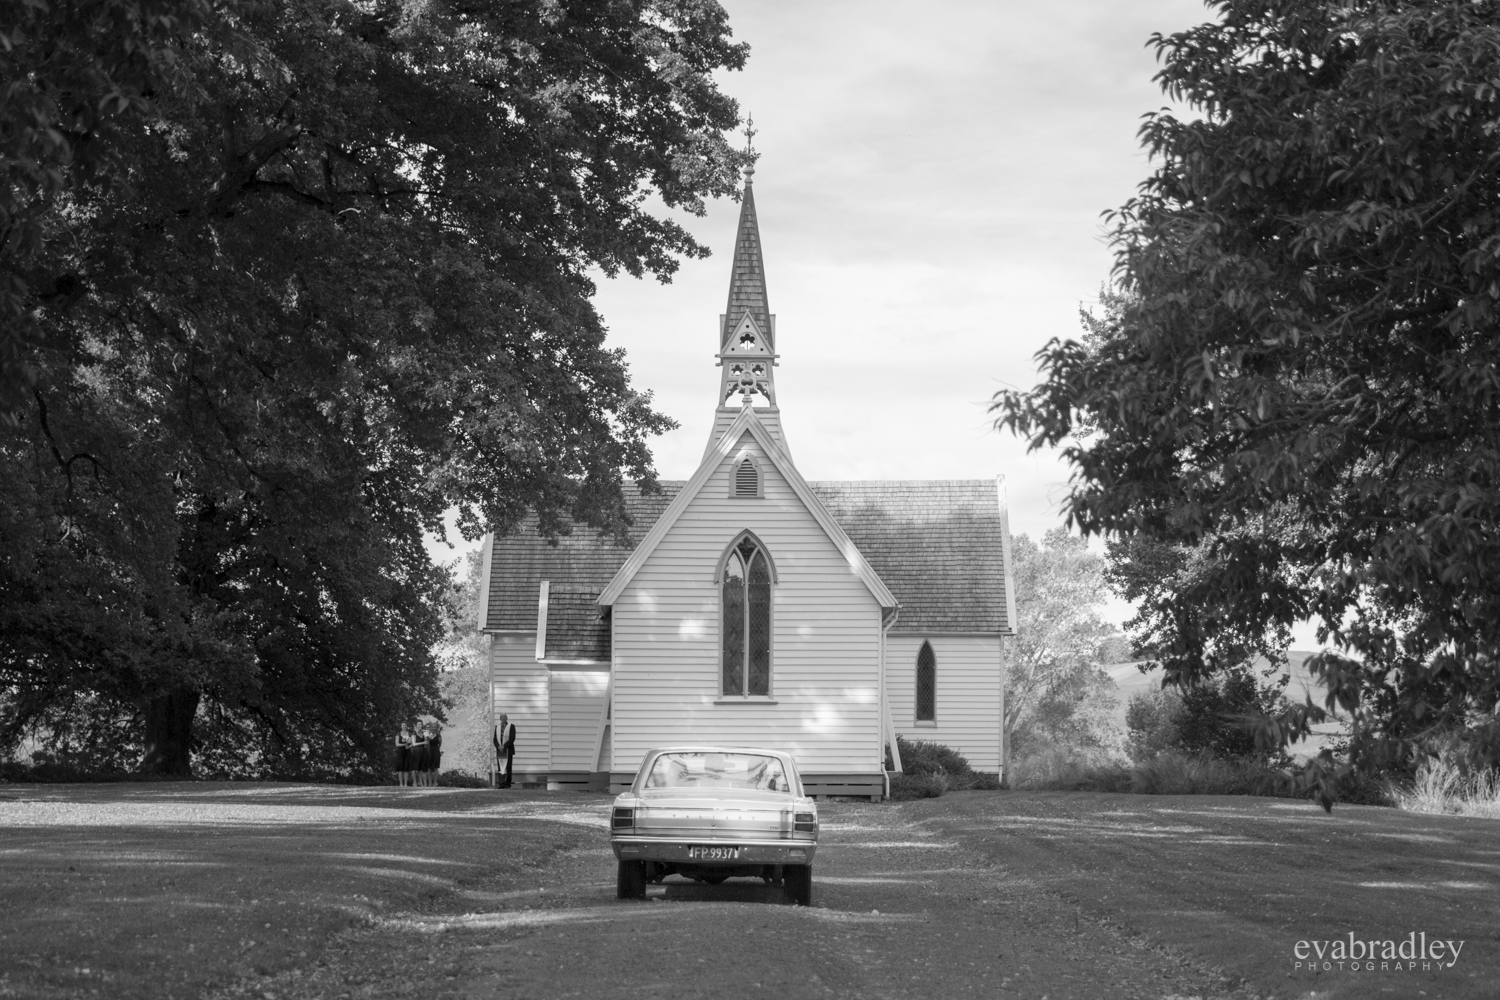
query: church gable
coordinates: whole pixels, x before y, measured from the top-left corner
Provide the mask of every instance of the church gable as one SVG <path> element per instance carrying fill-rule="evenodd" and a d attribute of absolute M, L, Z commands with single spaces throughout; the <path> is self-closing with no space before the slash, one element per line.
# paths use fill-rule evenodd
<path fill-rule="evenodd" d="M 847 581 L 849 590 L 876 608 L 891 597 L 884 587 L 874 593 L 860 571 L 869 572 L 862 559 L 850 559 L 852 545 L 841 530 L 831 535 L 818 515 L 828 512 L 808 506 L 813 491 L 756 435 L 747 429 L 707 467 L 708 474 L 700 484 L 691 481 L 680 491 L 669 517 L 659 519 L 656 529 L 632 557 L 639 565 L 627 564 L 599 600 L 619 604 L 643 586 L 656 593 L 666 575 L 678 570 L 696 589 L 715 586 L 728 544 L 747 532 L 767 551 L 779 585 L 810 573 L 824 584 Z"/>
<path fill-rule="evenodd" d="M 882 607 L 894 608 L 897 600 L 775 442 L 769 432 L 760 422 L 747 398 L 739 416 L 705 458 L 698 471 L 646 535 L 639 547 L 624 563 L 599 600 L 601 605 L 612 605 L 690 504 L 711 481 L 722 484 L 718 488 L 728 492 L 731 468 L 753 452 L 753 460 L 763 463 L 763 474 L 774 469 L 791 493 L 841 554 L 849 567 Z"/>

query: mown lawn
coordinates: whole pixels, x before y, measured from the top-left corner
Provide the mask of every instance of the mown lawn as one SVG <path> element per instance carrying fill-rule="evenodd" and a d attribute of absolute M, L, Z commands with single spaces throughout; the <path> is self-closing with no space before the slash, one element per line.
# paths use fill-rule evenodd
<path fill-rule="evenodd" d="M 452 908 L 468 895 L 488 906 L 527 907 L 538 897 L 537 879 L 526 877 L 555 854 L 599 839 L 603 819 L 580 808 L 588 802 L 603 810 L 605 796 L 547 797 L 547 793 L 321 787 L 269 784 L 168 783 L 82 786 L 0 786 L 0 941 L 0 995 L 38 1000 L 92 996 L 159 1000 L 200 997 L 213 988 L 314 966 L 341 931 L 379 921 L 386 915 Z M 428 982 L 442 982 L 441 970 L 423 969 Z"/>
<path fill-rule="evenodd" d="M 1082 918 L 1117 923 L 1168 951 L 1206 962 L 1273 995 L 1361 998 L 1429 996 L 1446 1000 L 1500 997 L 1500 820 L 1414 814 L 1374 807 L 1338 806 L 1330 816 L 1308 803 L 1241 797 L 1014 792 L 955 794 L 906 806 L 908 818 L 935 832 L 950 836 L 1073 903 Z M 1405 940 L 1409 934 L 1464 942 L 1456 962 L 1379 967 L 1297 968 L 1296 943 L 1347 939 L 1351 931 L 1357 940 Z"/>
<path fill-rule="evenodd" d="M 1364 807 L 1339 807 L 1331 817 L 1305 803 L 1263 799 L 969 791 L 909 804 L 825 804 L 829 841 L 818 905 L 835 907 L 821 945 L 794 936 L 777 944 L 779 970 L 846 968 L 848 982 L 911 980 L 909 964 L 930 959 L 950 974 L 982 959 L 991 978 L 949 982 L 993 996 L 1087 995 L 1087 983 L 1108 984 L 1115 969 L 1140 994 L 1141 962 L 1110 956 L 1159 954 L 1162 995 L 1491 999 L 1500 971 L 1500 821 L 1419 815 Z M 608 797 L 599 794 L 313 787 L 269 784 L 172 783 L 99 786 L 0 786 L 0 998 L 380 997 L 501 995 L 545 996 L 563 958 L 589 952 L 593 936 L 610 927 L 628 944 L 664 911 L 613 902 L 613 862 L 604 843 Z M 1351 931 L 1361 940 L 1426 936 L 1465 942 L 1455 965 L 1439 969 L 1311 970 L 1294 966 L 1297 941 L 1345 939 Z M 702 890 L 705 919 L 732 942 L 752 923 L 787 934 L 806 923 L 779 908 L 713 909 L 722 892 Z M 899 922 L 852 945 L 842 922 L 898 919 L 938 935 L 919 956 L 907 951 L 917 938 Z M 1171 971 L 1180 962 L 1220 968 L 1235 982 Z M 594 982 L 593 965 L 567 969 L 578 988 Z M 864 995 L 918 996 L 917 986 L 890 986 Z M 681 986 L 669 967 L 647 963 L 640 970 Z M 698 900 L 691 886 L 677 886 L 664 899 Z M 827 993 L 812 979 L 799 996 Z"/>

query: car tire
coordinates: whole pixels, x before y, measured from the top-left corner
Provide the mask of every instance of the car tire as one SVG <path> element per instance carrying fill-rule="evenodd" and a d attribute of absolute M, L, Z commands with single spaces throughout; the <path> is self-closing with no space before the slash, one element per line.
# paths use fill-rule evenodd
<path fill-rule="evenodd" d="M 794 905 L 810 906 L 812 898 L 812 865 L 789 865 L 784 868 L 783 877 L 784 897 L 785 901 Z"/>
<path fill-rule="evenodd" d="M 617 881 L 617 899 L 646 899 L 646 879 L 645 862 L 620 860 L 618 864 Z"/>

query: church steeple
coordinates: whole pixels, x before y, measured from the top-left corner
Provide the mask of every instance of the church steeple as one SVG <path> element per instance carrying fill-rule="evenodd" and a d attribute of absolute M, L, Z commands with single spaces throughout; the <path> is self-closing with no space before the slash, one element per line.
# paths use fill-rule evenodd
<path fill-rule="evenodd" d="M 747 151 L 752 154 L 751 164 L 746 168 L 725 314 L 720 317 L 718 362 L 721 370 L 716 415 L 705 454 L 706 459 L 743 411 L 753 415 L 789 461 L 790 457 L 782 430 L 775 389 L 774 372 L 778 356 L 775 346 L 775 317 L 769 311 L 765 271 L 753 191 L 754 147 L 747 141 Z M 754 139 L 753 122 L 747 122 L 747 140 Z M 754 406 L 759 398 L 764 405 Z"/>
<path fill-rule="evenodd" d="M 748 403 L 759 393 L 774 407 L 776 403 L 774 384 L 775 348 L 774 316 L 769 313 L 765 274 L 753 189 L 754 161 L 746 169 L 726 310 L 721 319 L 719 361 L 722 373 L 719 403 L 721 407 L 737 392 Z M 747 128 L 747 134 L 753 138 L 753 128 Z"/>

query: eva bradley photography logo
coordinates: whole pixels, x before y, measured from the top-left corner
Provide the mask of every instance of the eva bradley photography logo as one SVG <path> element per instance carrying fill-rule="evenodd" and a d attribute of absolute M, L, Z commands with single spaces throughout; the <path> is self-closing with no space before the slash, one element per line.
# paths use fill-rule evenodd
<path fill-rule="evenodd" d="M 1293 947 L 1294 971 L 1430 971 L 1453 968 L 1457 963 L 1466 941 L 1429 937 L 1426 932 L 1411 932 L 1403 939 L 1372 939 L 1358 937 L 1352 930 L 1346 937 L 1326 940 L 1299 940 Z"/>

